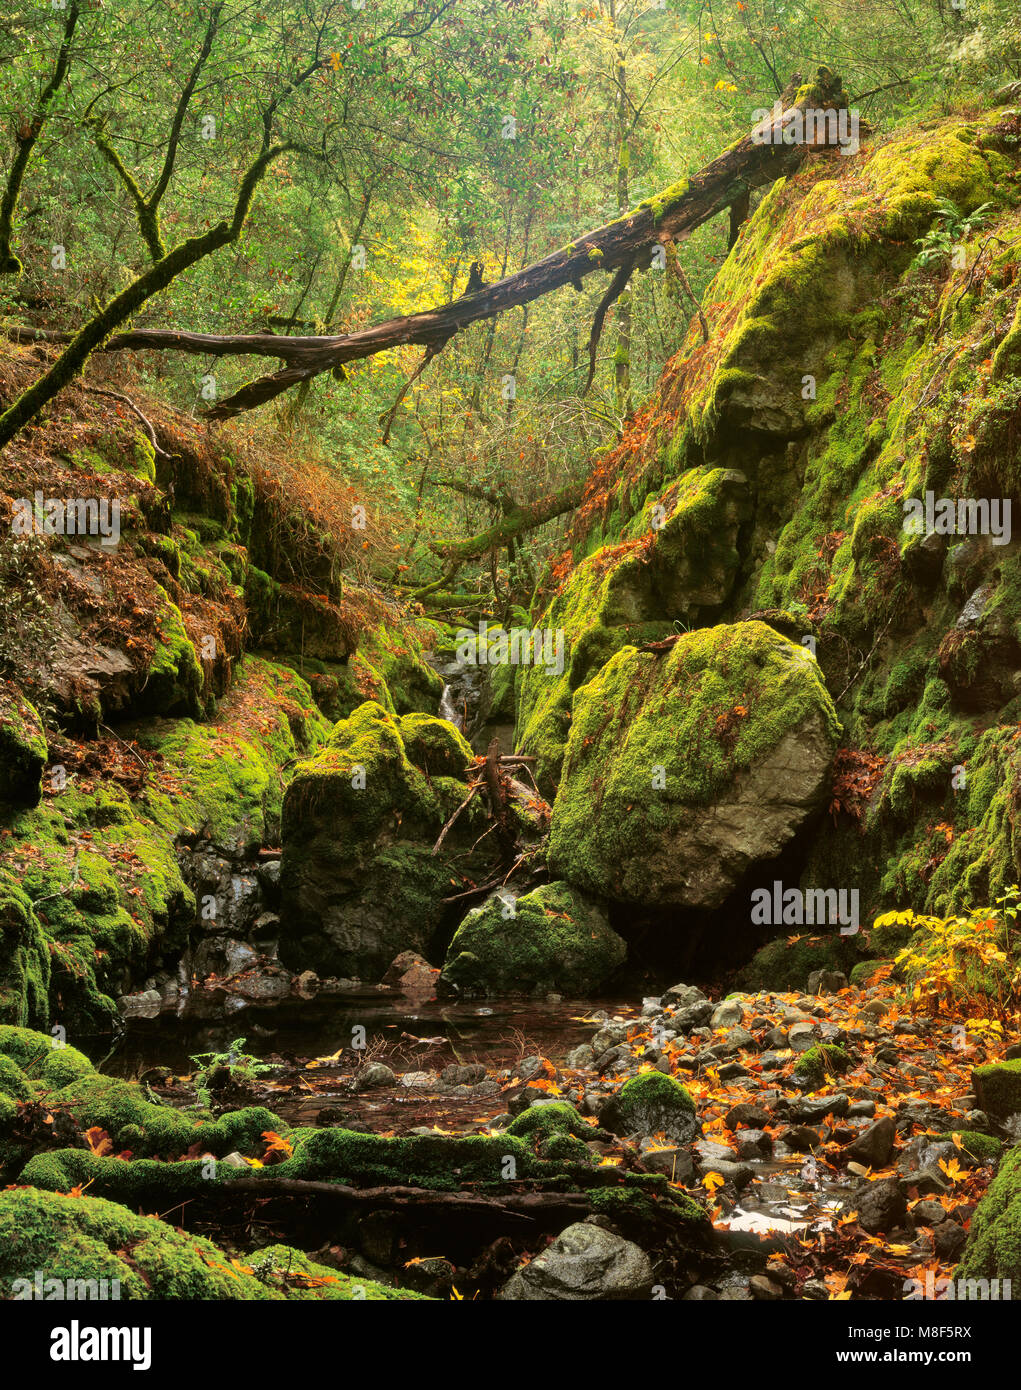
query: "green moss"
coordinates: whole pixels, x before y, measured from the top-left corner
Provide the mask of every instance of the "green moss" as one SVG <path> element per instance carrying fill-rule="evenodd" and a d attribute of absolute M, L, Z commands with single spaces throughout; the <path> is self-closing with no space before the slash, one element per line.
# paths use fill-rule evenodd
<path fill-rule="evenodd" d="M 989 1279 L 1011 1280 L 1013 1298 L 1021 1297 L 1021 1148 L 1014 1148 L 1006 1154 L 998 1172 L 971 1218 L 968 1242 L 955 1272 L 956 1280 Z"/>
<path fill-rule="evenodd" d="M 999 1118 L 1004 1118 L 1021 1113 L 1021 1060 L 994 1063 L 974 1068 L 972 1078 L 980 1107 Z"/>
<path fill-rule="evenodd" d="M 41 776 L 49 754 L 39 715 L 34 706 L 27 701 L 19 689 L 9 682 L 0 681 L 0 802 L 32 806 L 38 803 L 41 793 Z"/>
<path fill-rule="evenodd" d="M 851 1059 L 842 1047 L 832 1044 L 819 1044 L 808 1049 L 795 1061 L 794 1074 L 803 1084 L 808 1084 L 814 1089 L 821 1087 L 830 1078 L 849 1069 L 851 1065 Z"/>
<path fill-rule="evenodd" d="M 973 1131 L 949 1131 L 935 1137 L 935 1143 L 960 1141 L 960 1145 L 967 1154 L 983 1163 L 995 1163 L 999 1158 L 1003 1150 L 1003 1141 L 993 1136 Z"/>
<path fill-rule="evenodd" d="M 449 944 L 443 979 L 467 991 L 499 994 L 556 991 L 582 995 L 601 986 L 626 957 L 625 943 L 611 930 L 602 909 L 562 881 L 538 887 L 510 904 L 498 893 L 466 916 Z"/>
<path fill-rule="evenodd" d="M 765 990 L 781 992 L 805 990 L 810 973 L 821 970 L 847 973 L 854 967 L 858 957 L 857 938 L 831 934 L 823 937 L 803 936 L 776 939 L 759 948 L 738 976 L 737 982 L 742 990 L 751 991 Z"/>
<path fill-rule="evenodd" d="M 412 718 L 406 726 L 377 702 L 367 702 L 335 726 L 322 750 L 296 767 L 284 801 L 282 828 L 282 907 L 286 930 L 285 961 L 343 975 L 382 974 L 399 950 L 426 950 L 444 915 L 443 900 L 473 867 L 481 873 L 487 861 L 471 848 L 484 827 L 485 814 L 477 801 L 467 807 L 445 838 L 441 853 L 431 852 L 446 822 L 468 794 L 464 778 L 429 773 L 411 761 L 409 749 L 433 767 L 464 765 L 469 755 L 457 733 L 440 721 Z"/>
<path fill-rule="evenodd" d="M 748 770 L 765 761 L 786 740 L 794 735 L 817 744 L 817 794 L 821 796 L 829 749 L 835 747 L 839 726 L 817 666 L 807 652 L 758 621 L 682 634 L 667 656 L 625 647 L 576 693 L 566 761 L 553 810 L 549 849 L 550 870 L 593 893 L 626 901 L 689 901 L 685 866 L 678 863 L 677 842 L 702 817 L 702 809 L 725 797 Z"/>
<path fill-rule="evenodd" d="M 399 1294 L 371 1281 L 356 1280 L 313 1263 L 307 1256 L 284 1246 L 272 1246 L 251 1257 L 232 1259 L 208 1240 L 170 1227 L 154 1217 L 135 1215 L 115 1203 L 98 1198 L 67 1196 L 20 1188 L 0 1193 L 0 1298 L 30 1297 L 37 1271 L 44 1271 L 46 1280 L 71 1281 L 79 1298 L 100 1297 L 99 1291 L 90 1290 L 89 1281 L 105 1281 L 106 1296 L 142 1300 L 278 1300 L 289 1297 L 380 1300 L 397 1297 L 417 1298 L 415 1294 Z M 295 1273 L 326 1282 L 311 1289 Z"/>
<path fill-rule="evenodd" d="M 48 945 L 30 899 L 8 870 L 0 869 L 0 1023 L 22 1026 L 46 1026 L 49 1015 L 50 956 Z"/>

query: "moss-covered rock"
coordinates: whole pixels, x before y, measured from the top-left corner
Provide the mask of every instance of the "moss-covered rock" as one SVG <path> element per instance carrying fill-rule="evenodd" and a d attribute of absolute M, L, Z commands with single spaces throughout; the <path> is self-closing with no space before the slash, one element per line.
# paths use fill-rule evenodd
<path fill-rule="evenodd" d="M 49 1013 L 50 956 L 49 948 L 29 897 L 18 885 L 9 870 L 0 869 L 0 1023 L 24 1026 L 42 1027 L 47 1024 Z"/>
<path fill-rule="evenodd" d="M 334 728 L 320 753 L 297 766 L 284 801 L 281 884 L 285 937 L 280 951 L 286 963 L 323 972 L 378 978 L 401 950 L 426 951 L 445 914 L 444 898 L 457 891 L 466 873 L 481 871 L 486 860 L 470 849 L 480 832 L 483 813 L 477 801 L 465 809 L 446 837 L 440 854 L 431 850 L 446 822 L 468 793 L 463 773 L 473 754 L 456 730 L 438 720 L 411 717 L 406 724 L 375 702 L 367 702 Z"/>
<path fill-rule="evenodd" d="M 972 1074 L 972 1082 L 979 1106 L 993 1116 L 1001 1119 L 1021 1114 L 1021 1060 L 994 1063 L 974 1068 Z"/>
<path fill-rule="evenodd" d="M 851 1059 L 842 1047 L 834 1044 L 819 1044 L 808 1049 L 799 1056 L 794 1067 L 794 1076 L 802 1085 L 815 1089 L 819 1088 L 830 1078 L 841 1074 L 851 1067 Z"/>
<path fill-rule="evenodd" d="M 662 1136 L 671 1143 L 687 1143 L 701 1133 L 701 1127 L 696 1117 L 694 1103 L 688 1091 L 674 1078 L 650 1069 L 627 1081 L 600 1112 L 600 1124 L 615 1133 L 627 1136 Z"/>
<path fill-rule="evenodd" d="M 562 881 L 542 886 L 516 899 L 496 893 L 467 915 L 452 939 L 441 979 L 465 992 L 501 994 L 558 992 L 580 995 L 599 989 L 626 957 L 625 942 L 613 932 L 601 907 Z"/>
<path fill-rule="evenodd" d="M 368 1280 L 355 1279 L 314 1263 L 303 1253 L 278 1244 L 241 1259 L 229 1256 L 207 1239 L 175 1229 L 155 1217 L 136 1215 L 120 1205 L 100 1198 L 63 1195 L 25 1188 L 0 1192 L 0 1299 L 44 1298 L 170 1300 L 392 1299 L 421 1297 L 411 1292 L 399 1292 Z"/>
<path fill-rule="evenodd" d="M 37 805 L 41 795 L 41 776 L 48 754 L 47 745 L 38 713 L 17 688 L 9 682 L 0 681 L 0 802 L 31 806 Z"/>
<path fill-rule="evenodd" d="M 323 742 L 329 727 L 313 701 L 307 684 L 291 671 L 251 657 L 238 666 L 235 685 L 221 703 L 215 722 L 157 718 L 123 726 L 123 738 L 134 738 L 149 762 L 147 779 L 135 795 L 114 781 L 67 779 L 35 808 L 13 811 L 6 819 L 0 859 L 0 989 L 12 991 L 0 1014 L 8 1022 L 46 1024 L 47 990 L 53 1018 L 69 1029 L 89 1032 L 115 1016 L 114 996 L 124 993 L 158 953 L 183 949 L 196 922 L 195 896 L 183 878 L 176 841 L 204 832 L 214 848 L 233 858 L 278 840 L 280 812 L 288 766 Z"/>
<path fill-rule="evenodd" d="M 608 898 L 653 905 L 718 907 L 750 867 L 775 856 L 822 801 L 838 730 L 832 705 L 812 656 L 759 621 L 682 634 L 667 655 L 624 648 L 577 692 L 564 771 L 553 810 L 549 852 L 550 870 L 589 891 Z"/>

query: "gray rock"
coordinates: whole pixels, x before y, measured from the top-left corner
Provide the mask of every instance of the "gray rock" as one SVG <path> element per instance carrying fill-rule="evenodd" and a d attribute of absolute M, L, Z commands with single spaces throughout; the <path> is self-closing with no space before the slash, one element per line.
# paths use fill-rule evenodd
<path fill-rule="evenodd" d="M 387 1065 L 377 1062 L 370 1062 L 356 1072 L 353 1082 L 354 1089 L 359 1091 L 397 1085 L 397 1079 L 394 1072 Z"/>
<path fill-rule="evenodd" d="M 743 1007 L 738 999 L 722 1001 L 712 1012 L 711 1025 L 713 1029 L 729 1028 L 740 1023 L 743 1016 Z"/>
<path fill-rule="evenodd" d="M 805 1052 L 815 1045 L 819 1036 L 818 1024 L 806 1022 L 799 1022 L 792 1025 L 788 1034 L 788 1045 L 794 1052 Z"/>
<path fill-rule="evenodd" d="M 117 1002 L 120 1013 L 125 1017 L 153 1017 L 159 1014 L 163 1001 L 161 993 L 156 989 L 151 989 L 134 994 L 121 996 Z"/>
<path fill-rule="evenodd" d="M 893 1151 L 895 1132 L 895 1123 L 891 1117 L 883 1117 L 873 1124 L 853 1141 L 846 1149 L 847 1154 L 852 1158 L 872 1168 L 881 1168 L 885 1166 Z"/>
<path fill-rule="evenodd" d="M 638 1246 L 598 1226 L 587 1223 L 576 1223 L 565 1230 L 551 1245 L 528 1264 L 517 1271 L 495 1296 L 501 1301 L 535 1301 L 644 1300 L 651 1296 L 654 1279 L 650 1259 Z"/>
<path fill-rule="evenodd" d="M 662 997 L 662 1002 L 666 1005 L 679 1009 L 687 1008 L 695 1004 L 707 1001 L 704 992 L 692 985 L 679 984 L 668 989 Z"/>
<path fill-rule="evenodd" d="M 868 1183 L 859 1188 L 844 1204 L 845 1211 L 857 1210 L 859 1227 L 871 1234 L 886 1232 L 904 1224 L 907 1214 L 907 1203 L 897 1178 Z"/>

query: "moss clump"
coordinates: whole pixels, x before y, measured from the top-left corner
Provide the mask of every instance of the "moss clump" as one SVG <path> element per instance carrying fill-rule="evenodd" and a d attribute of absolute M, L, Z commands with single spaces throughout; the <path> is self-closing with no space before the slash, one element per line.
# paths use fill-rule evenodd
<path fill-rule="evenodd" d="M 667 656 L 625 647 L 576 693 L 567 756 L 552 816 L 549 852 L 550 871 L 598 895 L 620 900 L 702 907 L 718 906 L 754 859 L 774 857 L 821 798 L 840 727 L 815 661 L 806 652 L 759 621 L 683 633 Z M 715 804 L 741 823 L 738 836 L 721 833 L 704 808 Z"/>
<path fill-rule="evenodd" d="M 54 1038 L 24 1027 L 0 1026 L 0 1055 L 11 1060 L 22 1071 L 29 1081 L 38 1083 L 48 1090 L 64 1087 L 77 1078 L 83 1078 L 96 1074 L 93 1065 L 83 1053 L 67 1044 L 60 1046 Z"/>
<path fill-rule="evenodd" d="M 808 1085 L 814 1089 L 822 1086 L 828 1079 L 846 1071 L 852 1066 L 851 1059 L 842 1047 L 833 1044 L 820 1044 L 807 1049 L 797 1060 L 794 1067 L 794 1075 L 804 1085 Z"/>
<path fill-rule="evenodd" d="M 446 721 L 434 716 L 421 713 L 408 713 L 399 720 L 401 736 L 409 761 L 431 776 L 464 777 L 474 757 L 470 746 L 457 729 Z"/>
<path fill-rule="evenodd" d="M 974 1068 L 972 1074 L 972 1081 L 980 1108 L 1000 1119 L 1021 1113 L 1021 1059 L 995 1063 Z"/>
<path fill-rule="evenodd" d="M 602 985 L 626 957 L 625 942 L 610 929 L 603 909 L 564 882 L 556 882 L 542 886 L 514 900 L 495 894 L 467 915 L 450 942 L 442 979 L 462 990 L 498 994 L 558 991 L 581 995 Z"/>
<path fill-rule="evenodd" d="M 695 1115 L 694 1101 L 688 1091 L 674 1078 L 656 1070 L 650 1070 L 628 1080 L 602 1111 L 600 1117 L 601 1124 L 616 1134 L 651 1136 L 662 1134 L 671 1142 L 680 1143 L 690 1142 L 701 1130 Z"/>
<path fill-rule="evenodd" d="M 280 1300 L 285 1298 L 378 1300 L 418 1295 L 398 1293 L 370 1281 L 354 1279 L 313 1263 L 306 1255 L 284 1246 L 273 1246 L 250 1257 L 232 1259 L 210 1241 L 173 1228 L 153 1217 L 134 1215 L 124 1207 L 100 1198 L 68 1196 L 34 1190 L 19 1189 L 0 1193 L 0 1298 L 31 1297 L 37 1270 L 45 1271 L 45 1281 L 58 1280 L 65 1297 L 97 1298 L 105 1280 L 106 1296 L 142 1300 Z M 115 1280 L 118 1294 L 111 1292 Z"/>
<path fill-rule="evenodd" d="M 587 1122 L 570 1103 L 555 1101 L 531 1106 L 520 1113 L 506 1129 L 506 1133 L 517 1137 L 526 1138 L 538 1144 L 539 1157 L 566 1157 L 570 1156 L 544 1152 L 547 1142 L 557 1136 L 569 1136 L 585 1142 L 611 1138 L 607 1131 Z M 585 1150 L 580 1156 L 587 1160 L 591 1155 Z"/>
<path fill-rule="evenodd" d="M 993 1164 L 998 1160 L 1003 1150 L 1003 1142 L 994 1136 L 974 1131 L 954 1131 L 944 1133 L 937 1136 L 933 1143 L 949 1142 L 958 1143 L 967 1154 L 982 1163 Z"/>

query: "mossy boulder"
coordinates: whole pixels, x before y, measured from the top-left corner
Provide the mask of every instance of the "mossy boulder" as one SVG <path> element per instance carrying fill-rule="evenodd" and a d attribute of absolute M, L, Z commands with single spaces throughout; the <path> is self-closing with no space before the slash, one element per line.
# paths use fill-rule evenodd
<path fill-rule="evenodd" d="M 447 910 L 442 900 L 456 892 L 468 874 L 484 871 L 483 852 L 471 850 L 483 827 L 484 812 L 477 801 L 466 808 L 446 837 L 440 854 L 431 851 L 448 819 L 468 794 L 464 771 L 474 755 L 456 730 L 438 720 L 412 717 L 405 722 L 371 700 L 335 726 L 322 750 L 296 767 L 284 801 L 282 828 L 281 909 L 284 931 L 280 955 L 288 965 L 348 976 L 380 977 L 397 954 L 408 949 L 426 954 Z"/>
<path fill-rule="evenodd" d="M 17 687 L 8 682 L 0 682 L 0 801 L 20 805 L 35 806 L 41 797 L 41 776 L 48 752 L 40 718 L 36 710 L 24 697 Z"/>
<path fill-rule="evenodd" d="M 679 637 L 667 654 L 624 648 L 576 693 L 564 772 L 553 809 L 549 851 L 551 872 L 601 897 L 654 906 L 717 907 L 755 864 L 774 858 L 821 804 L 840 727 L 817 665 L 809 653 L 758 621 L 695 631 Z"/>
<path fill-rule="evenodd" d="M 974 1068 L 972 1074 L 972 1082 L 979 1107 L 998 1119 L 1005 1119 L 1014 1115 L 1021 1115 L 1021 1059 L 994 1063 Z"/>
<path fill-rule="evenodd" d="M 674 1078 L 655 1070 L 650 1070 L 628 1080 L 600 1112 L 600 1124 L 614 1133 L 626 1136 L 662 1136 L 671 1143 L 680 1144 L 689 1142 L 702 1132 L 696 1116 L 694 1102 L 685 1087 Z"/>
<path fill-rule="evenodd" d="M 209 1240 L 174 1228 L 155 1217 L 136 1215 L 123 1206 L 101 1198 L 72 1196 L 21 1188 L 0 1193 L 0 1299 L 58 1297 L 81 1299 L 200 1300 L 364 1299 L 377 1300 L 420 1297 L 319 1266 L 302 1253 L 278 1244 L 241 1259 L 231 1258 Z M 36 1293 L 37 1270 L 42 1272 L 42 1290 Z"/>
<path fill-rule="evenodd" d="M 467 992 L 501 994 L 558 992 L 583 995 L 602 986 L 627 955 L 624 941 L 613 932 L 601 907 L 565 882 L 553 882 L 515 899 L 496 893 L 467 915 L 451 940 L 442 976 L 445 982 Z"/>

